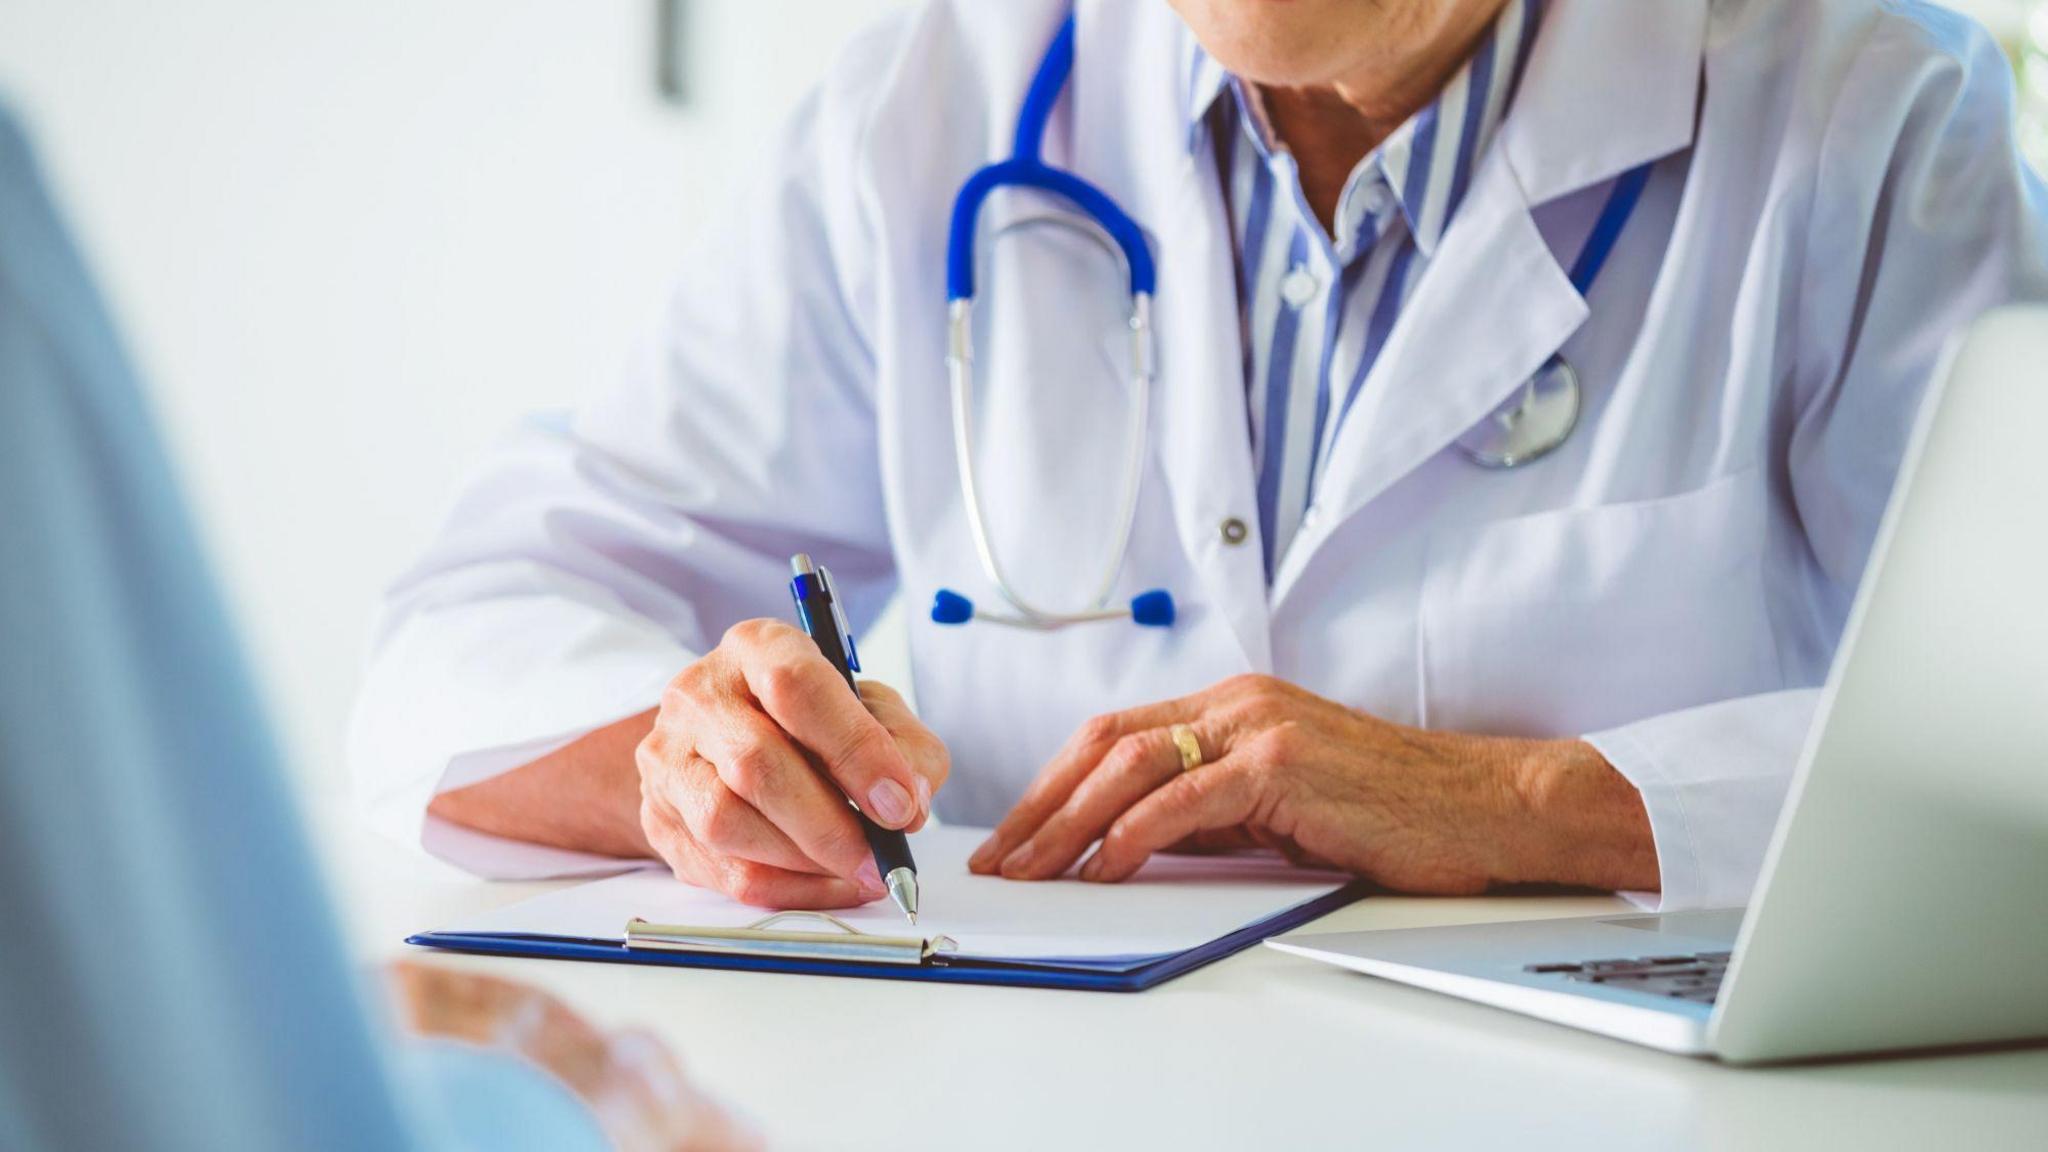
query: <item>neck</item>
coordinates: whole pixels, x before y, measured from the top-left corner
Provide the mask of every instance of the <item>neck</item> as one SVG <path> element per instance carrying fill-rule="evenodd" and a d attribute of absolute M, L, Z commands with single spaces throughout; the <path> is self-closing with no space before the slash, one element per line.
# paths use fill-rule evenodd
<path fill-rule="evenodd" d="M 1260 91 L 1271 128 L 1295 158 L 1306 199 L 1327 232 L 1332 229 L 1338 199 L 1351 172 L 1368 153 L 1439 94 L 1491 27 L 1507 0 L 1483 0 L 1479 3 L 1452 5 L 1443 25 L 1414 31 L 1410 36 L 1390 36 L 1373 55 L 1328 84 L 1300 87 L 1261 86 Z"/>

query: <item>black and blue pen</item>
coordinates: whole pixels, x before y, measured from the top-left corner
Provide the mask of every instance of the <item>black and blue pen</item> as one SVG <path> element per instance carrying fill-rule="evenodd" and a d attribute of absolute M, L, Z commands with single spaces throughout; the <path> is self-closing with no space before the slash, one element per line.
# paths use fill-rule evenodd
<path fill-rule="evenodd" d="M 858 656 L 834 591 L 829 571 L 815 565 L 807 554 L 792 556 L 792 592 L 800 625 L 859 698 L 854 673 L 859 670 Z M 918 910 L 918 885 L 915 866 L 905 832 L 880 826 L 849 798 L 890 897 L 914 926 Z"/>

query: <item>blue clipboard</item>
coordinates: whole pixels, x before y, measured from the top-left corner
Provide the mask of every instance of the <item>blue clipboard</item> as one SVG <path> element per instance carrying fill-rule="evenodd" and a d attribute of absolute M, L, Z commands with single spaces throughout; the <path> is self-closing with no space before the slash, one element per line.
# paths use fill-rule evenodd
<path fill-rule="evenodd" d="M 1311 922 L 1365 896 L 1370 886 L 1359 881 L 1192 949 L 1160 955 L 1100 958 L 1011 960 L 970 957 L 939 957 L 912 964 L 696 951 L 668 951 L 629 947 L 621 941 L 518 934 L 428 932 L 407 937 L 407 944 L 463 953 L 723 970 L 784 973 L 927 982 L 1117 992 L 1142 991 Z"/>

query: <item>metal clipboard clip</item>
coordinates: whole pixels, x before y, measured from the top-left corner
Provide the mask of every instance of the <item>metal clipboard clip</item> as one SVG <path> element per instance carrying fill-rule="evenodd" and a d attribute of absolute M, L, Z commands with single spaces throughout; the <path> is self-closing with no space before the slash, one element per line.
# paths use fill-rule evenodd
<path fill-rule="evenodd" d="M 957 941 L 943 935 L 928 938 L 872 935 L 828 914 L 804 911 L 788 911 L 773 914 L 741 928 L 655 924 L 636 917 L 626 924 L 625 941 L 626 947 L 680 952 L 909 965 L 943 963 L 947 955 L 957 949 Z M 799 930 L 775 928 L 776 923 L 799 920 L 819 927 Z"/>

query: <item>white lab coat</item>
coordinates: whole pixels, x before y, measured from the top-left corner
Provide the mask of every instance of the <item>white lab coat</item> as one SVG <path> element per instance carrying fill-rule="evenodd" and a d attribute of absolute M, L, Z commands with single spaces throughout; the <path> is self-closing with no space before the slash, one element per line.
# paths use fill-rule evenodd
<path fill-rule="evenodd" d="M 1753 884 L 1929 372 L 1947 333 L 1993 303 L 2048 297 L 2042 194 L 2015 157 L 2007 63 L 1979 28 L 1925 5 L 1853 0 L 1551 0 L 1513 107 L 1330 452 L 1314 508 L 1268 584 L 1260 559 L 1230 241 L 1207 142 L 1189 154 L 1182 63 L 1188 31 L 1161 0 L 1082 0 L 1075 74 L 1048 133 L 1047 155 L 1103 186 L 1149 231 L 1158 260 L 1158 378 L 1142 497 L 1118 595 L 1168 587 L 1182 614 L 1170 631 L 1107 623 L 1045 633 L 911 621 L 915 697 L 956 765 L 936 807 L 945 820 L 993 823 L 1078 723 L 1102 712 L 1195 691 L 1238 672 L 1267 672 L 1395 722 L 1477 732 L 1586 737 L 1642 791 L 1654 831 L 1666 908 L 1743 903 Z M 962 179 L 1007 149 L 1023 90 L 1066 5 L 938 1 L 856 40 L 780 141 L 766 188 L 710 235 L 637 372 L 570 418 L 524 428 L 467 487 L 438 541 L 393 590 L 351 740 L 365 799 L 396 831 L 484 874 L 511 876 L 603 865 L 575 854 L 507 845 L 423 818 L 431 794 L 497 773 L 656 701 L 661 686 L 743 617 L 788 617 L 787 557 L 803 549 L 834 567 L 858 629 L 899 589 L 920 610 L 939 586 L 997 602 L 974 559 L 949 439 L 943 266 L 947 215 Z M 1008 487 L 996 535 L 1026 588 L 1078 588 L 1075 558 L 1104 515 L 1121 457 L 1088 418 L 1015 389 L 982 420 L 992 488 Z M 1577 366 L 1586 390 L 1579 430 L 1555 455 L 1511 472 L 1475 468 L 1451 444 L 1557 352 Z M 997 331 L 981 352 L 994 378 L 1031 338 L 1006 334 L 1030 307 L 1038 343 L 1119 332 L 1116 309 L 1070 287 L 1057 251 L 983 276 Z M 1588 304 L 1565 274 L 1613 176 L 1655 159 L 1654 178 Z M 1233 519 L 1253 527 L 1235 546 L 1219 529 Z"/>

